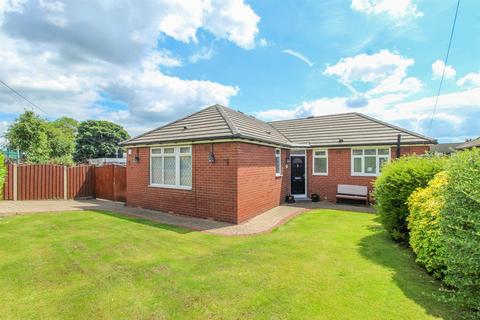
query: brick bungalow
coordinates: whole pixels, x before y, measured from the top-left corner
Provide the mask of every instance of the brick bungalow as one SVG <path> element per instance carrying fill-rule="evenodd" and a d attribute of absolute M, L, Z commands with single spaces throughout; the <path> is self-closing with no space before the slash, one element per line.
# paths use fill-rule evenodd
<path fill-rule="evenodd" d="M 350 113 L 281 121 L 267 123 L 253 117 L 220 105 L 214 105 L 181 119 L 128 140 L 123 143 L 127 150 L 127 205 L 204 218 L 209 218 L 234 223 L 240 223 L 282 203 L 287 195 L 292 194 L 297 199 L 308 199 L 311 194 L 318 194 L 322 199 L 335 201 L 337 184 L 351 184 L 367 186 L 371 190 L 372 182 L 379 173 L 382 164 L 396 157 L 398 135 L 401 140 L 400 154 L 423 154 L 435 140 L 358 113 Z"/>

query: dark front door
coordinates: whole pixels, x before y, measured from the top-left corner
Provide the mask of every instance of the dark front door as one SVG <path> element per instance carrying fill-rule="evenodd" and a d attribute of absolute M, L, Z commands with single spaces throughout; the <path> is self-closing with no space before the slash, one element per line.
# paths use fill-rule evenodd
<path fill-rule="evenodd" d="M 305 156 L 291 156 L 291 191 L 292 195 L 301 195 L 305 194 Z"/>

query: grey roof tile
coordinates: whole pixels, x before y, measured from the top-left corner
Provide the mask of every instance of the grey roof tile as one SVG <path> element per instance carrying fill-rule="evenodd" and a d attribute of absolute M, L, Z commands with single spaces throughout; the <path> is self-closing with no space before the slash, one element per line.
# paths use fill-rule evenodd
<path fill-rule="evenodd" d="M 270 122 L 270 124 L 294 143 L 303 144 L 314 146 L 336 146 L 396 144 L 398 134 L 400 134 L 402 144 L 424 144 L 437 143 L 434 139 L 427 137 L 358 113 L 345 113 L 340 114 Z"/>
<path fill-rule="evenodd" d="M 467 149 L 475 147 L 480 147 L 480 137 L 477 138 L 463 143 L 462 143 L 455 148 L 457 149 Z"/>
<path fill-rule="evenodd" d="M 220 105 L 214 105 L 183 118 L 123 142 L 122 145 L 137 145 L 189 141 L 238 138 L 286 146 L 338 146 L 395 144 L 397 140 L 397 135 L 401 133 L 402 143 L 420 144 L 435 143 L 433 139 L 389 124 L 358 113 L 350 113 L 271 122 L 267 123 L 253 117 Z"/>

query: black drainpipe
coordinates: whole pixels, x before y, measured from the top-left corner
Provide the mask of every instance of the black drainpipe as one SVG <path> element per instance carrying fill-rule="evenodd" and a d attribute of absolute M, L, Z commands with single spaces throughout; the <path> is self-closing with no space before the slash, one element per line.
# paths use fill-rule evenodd
<path fill-rule="evenodd" d="M 401 140 L 401 136 L 399 133 L 397 136 L 397 141 L 396 156 L 397 159 L 400 158 L 401 153 L 400 150 Z"/>

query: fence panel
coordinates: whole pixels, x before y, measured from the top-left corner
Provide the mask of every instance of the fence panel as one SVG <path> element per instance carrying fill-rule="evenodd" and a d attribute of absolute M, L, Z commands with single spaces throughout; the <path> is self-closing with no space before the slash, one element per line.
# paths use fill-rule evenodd
<path fill-rule="evenodd" d="M 58 188 L 59 184 L 63 186 L 63 166 L 56 165 L 22 164 L 17 167 L 17 200 L 34 200 L 57 199 L 64 199 L 63 188 Z M 9 166 L 9 176 L 12 171 L 12 181 L 13 179 L 13 166 Z M 13 182 L 11 187 L 13 190 Z"/>
<path fill-rule="evenodd" d="M 95 167 L 91 165 L 84 165 L 73 167 L 66 167 L 57 165 L 25 164 L 16 165 L 12 164 L 7 164 L 7 174 L 5 178 L 5 182 L 3 196 L 5 200 L 14 200 L 14 187 L 16 179 L 16 186 L 17 200 L 31 200 L 64 199 L 66 190 L 66 198 L 70 199 L 89 198 L 95 197 L 117 201 L 126 201 L 126 167 L 118 165 L 107 165 L 103 167 Z M 15 166 L 17 171 L 15 178 Z M 65 182 L 65 175 L 67 179 Z"/>
<path fill-rule="evenodd" d="M 7 170 L 4 183 L 3 190 L 3 199 L 6 200 L 13 200 L 14 198 L 13 190 L 14 186 L 13 177 L 14 171 L 13 167 L 15 166 L 12 164 L 7 164 L 6 167 Z"/>
<path fill-rule="evenodd" d="M 95 197 L 94 183 L 95 175 L 95 167 L 90 165 L 81 165 L 83 166 L 71 167 L 68 168 L 68 192 L 67 194 L 69 199 L 86 198 L 91 198 Z"/>

